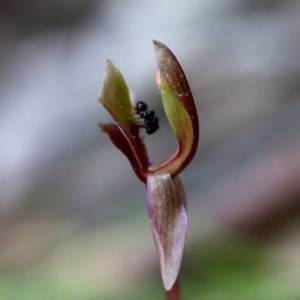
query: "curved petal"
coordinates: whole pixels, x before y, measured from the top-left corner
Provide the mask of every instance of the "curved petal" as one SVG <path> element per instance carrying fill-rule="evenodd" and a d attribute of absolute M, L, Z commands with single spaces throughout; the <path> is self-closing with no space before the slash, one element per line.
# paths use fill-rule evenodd
<path fill-rule="evenodd" d="M 150 222 L 159 256 L 161 273 L 164 285 L 167 291 L 171 289 L 179 273 L 185 243 L 187 228 L 187 218 L 185 194 L 179 176 L 172 179 L 170 174 L 158 174 L 156 175 L 151 175 L 147 177 L 147 203 Z"/>
<path fill-rule="evenodd" d="M 158 82 L 160 89 L 163 103 L 166 114 L 171 126 L 177 137 L 179 145 L 178 151 L 168 159 L 158 164 L 152 166 L 149 170 L 151 174 L 156 172 L 163 173 L 167 172 L 175 176 L 187 166 L 195 154 L 198 145 L 199 135 L 199 124 L 197 112 L 192 94 L 184 73 L 174 54 L 163 44 L 157 41 L 154 41 L 157 62 L 159 66 L 158 75 Z"/>

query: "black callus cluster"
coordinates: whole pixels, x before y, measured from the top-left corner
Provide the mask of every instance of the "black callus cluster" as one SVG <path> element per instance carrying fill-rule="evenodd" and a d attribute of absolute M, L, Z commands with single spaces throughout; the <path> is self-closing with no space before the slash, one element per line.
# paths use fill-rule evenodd
<path fill-rule="evenodd" d="M 148 108 L 147 104 L 141 101 L 138 101 L 136 105 L 136 109 L 137 111 L 144 120 L 146 131 L 147 134 L 152 134 L 158 130 L 159 126 L 159 121 L 157 117 L 155 116 L 155 112 L 152 110 L 147 110 Z"/>

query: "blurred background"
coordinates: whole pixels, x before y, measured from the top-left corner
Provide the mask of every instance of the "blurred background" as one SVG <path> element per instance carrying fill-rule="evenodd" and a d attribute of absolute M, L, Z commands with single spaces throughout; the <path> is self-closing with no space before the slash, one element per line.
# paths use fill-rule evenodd
<path fill-rule="evenodd" d="M 137 100 L 145 101 L 159 116 L 161 127 L 157 133 L 146 138 L 151 161 L 158 161 L 170 155 L 177 146 L 165 117 L 154 78 L 156 67 L 152 38 L 163 42 L 174 52 L 181 64 L 192 89 L 200 117 L 201 129 L 200 147 L 194 160 L 181 176 L 187 194 L 189 214 L 189 230 L 181 275 L 183 299 L 273 299 L 300 299 L 300 116 L 300 1 L 292 0 L 144 1 L 46 0 L 0 1 L 0 277 L 0 299 L 85 299 L 164 299 L 157 257 L 147 215 L 145 187 L 135 176 L 127 160 L 97 128 L 97 123 L 112 120 L 96 99 L 105 73 L 105 59 L 111 59 L 120 70 Z"/>

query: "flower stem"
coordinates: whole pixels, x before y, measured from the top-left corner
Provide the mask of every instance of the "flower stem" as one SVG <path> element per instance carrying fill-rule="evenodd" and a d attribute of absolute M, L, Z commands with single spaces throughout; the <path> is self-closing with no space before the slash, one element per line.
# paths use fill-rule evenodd
<path fill-rule="evenodd" d="M 181 300 L 180 289 L 179 279 L 177 278 L 171 290 L 170 291 L 166 291 L 166 299 L 169 300 Z"/>

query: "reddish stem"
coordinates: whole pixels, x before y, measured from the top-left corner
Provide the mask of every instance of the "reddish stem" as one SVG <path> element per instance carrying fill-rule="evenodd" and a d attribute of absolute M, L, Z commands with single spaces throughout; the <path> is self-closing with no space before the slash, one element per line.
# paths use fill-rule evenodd
<path fill-rule="evenodd" d="M 180 300 L 181 298 L 180 292 L 180 288 L 179 279 L 177 278 L 171 290 L 170 291 L 166 291 L 166 299 L 169 300 Z"/>

